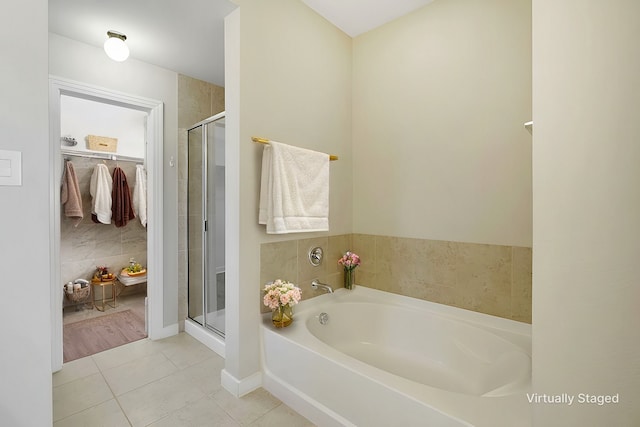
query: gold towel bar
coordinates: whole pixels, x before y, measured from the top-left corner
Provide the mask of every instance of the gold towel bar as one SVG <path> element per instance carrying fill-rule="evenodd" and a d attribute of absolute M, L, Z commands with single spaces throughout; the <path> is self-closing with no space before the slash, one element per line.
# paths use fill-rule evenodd
<path fill-rule="evenodd" d="M 270 140 L 266 138 L 263 138 L 254 136 L 251 138 L 253 142 L 264 144 L 269 144 Z M 330 162 L 331 161 L 333 161 L 338 160 L 338 156 L 333 155 L 329 155 Z"/>

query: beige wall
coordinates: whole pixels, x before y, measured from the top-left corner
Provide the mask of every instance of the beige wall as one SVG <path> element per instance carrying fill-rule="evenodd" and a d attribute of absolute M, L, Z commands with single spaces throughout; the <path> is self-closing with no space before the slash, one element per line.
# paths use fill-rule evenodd
<path fill-rule="evenodd" d="M 531 192 L 531 136 L 522 125 L 531 118 L 530 2 L 489 1 L 480 6 L 468 1 L 437 2 L 380 29 L 351 40 L 296 0 L 263 1 L 243 0 L 238 11 L 238 69 L 227 69 L 227 135 L 238 133 L 239 242 L 240 276 L 227 282 L 239 284 L 229 297 L 226 371 L 240 380 L 258 370 L 258 315 L 259 287 L 276 278 L 297 280 L 304 289 L 314 273 L 305 263 L 305 253 L 310 242 L 323 241 L 334 251 L 330 238 L 355 233 L 372 236 L 389 236 L 389 240 L 446 241 L 460 249 L 460 259 L 474 263 L 474 269 L 460 269 L 466 280 L 438 283 L 423 283 L 406 291 L 410 296 L 431 297 L 446 303 L 530 322 Z M 331 163 L 331 231 L 327 234 L 270 236 L 256 223 L 262 149 L 249 141 L 255 135 L 339 155 L 341 160 Z M 337 286 L 342 275 L 327 257 L 325 280 Z M 519 287 L 512 279 L 514 264 L 522 265 L 524 283 Z M 367 259 L 384 266 L 384 255 Z M 399 272 L 389 280 L 398 284 L 404 280 Z M 262 31 L 264 21 L 270 22 L 271 31 Z M 434 295 L 434 285 L 447 292 Z M 410 268 L 425 268 L 419 261 Z M 359 274 L 372 273 L 363 268 Z"/>
<path fill-rule="evenodd" d="M 531 119 L 531 0 L 447 0 L 434 2 L 419 10 L 353 39 L 353 140 L 354 232 L 378 235 L 531 247 L 532 239 L 531 136 L 522 125 Z"/>
<path fill-rule="evenodd" d="M 260 248 L 263 243 L 291 240 L 291 236 L 266 236 L 264 227 L 257 224 L 262 146 L 252 143 L 251 136 L 258 135 L 289 144 L 339 155 L 341 160 L 331 163 L 330 192 L 330 232 L 297 235 L 301 238 L 349 233 L 352 227 L 351 218 L 351 39 L 297 0 L 242 0 L 234 18 L 237 27 L 235 37 L 226 34 L 227 44 L 239 47 L 237 57 L 227 57 L 226 79 L 227 109 L 227 145 L 237 145 L 238 170 L 230 162 L 226 165 L 231 175 L 227 182 L 231 192 L 237 184 L 239 198 L 237 202 L 238 218 L 229 218 L 229 232 L 239 232 L 239 248 L 227 253 L 227 300 L 228 304 L 225 372 L 239 380 L 260 371 L 258 288 L 260 281 Z M 233 277 L 231 264 L 236 257 L 239 264 L 239 277 Z M 233 150 L 227 155 L 236 156 Z"/>
<path fill-rule="evenodd" d="M 187 247 L 187 217 L 188 213 L 187 206 L 188 182 L 187 157 L 188 129 L 193 125 L 224 110 L 225 98 L 224 88 L 207 82 L 178 74 L 178 81 L 178 318 L 180 330 L 184 330 L 184 321 L 188 315 L 187 271 L 188 254 Z"/>
<path fill-rule="evenodd" d="M 640 116 L 640 51 L 637 44 L 640 39 L 640 2 L 615 0 L 605 2 L 589 0 L 547 1 L 533 0 L 533 78 L 534 131 L 533 154 L 535 199 L 534 206 L 533 392 L 553 395 L 587 393 L 596 395 L 619 394 L 619 404 L 534 405 L 534 426 L 640 426 L 640 344 L 638 262 L 640 258 L 640 191 L 640 128 L 637 121 Z"/>
<path fill-rule="evenodd" d="M 342 286 L 342 272 L 335 262 L 340 254 L 350 248 L 362 255 L 364 264 L 355 271 L 357 284 L 530 323 L 531 319 L 531 241 L 532 237 L 531 136 L 522 125 L 531 119 L 531 20 L 530 1 L 487 0 L 480 3 L 466 0 L 450 0 L 435 3 L 352 40 L 352 149 L 350 157 L 341 155 L 340 165 L 332 166 L 332 177 L 348 160 L 352 173 L 353 199 L 345 202 L 353 208 L 353 226 L 332 243 L 331 239 L 288 236 L 289 240 L 267 243 L 274 238 L 262 234 L 260 287 L 277 278 L 296 280 L 305 297 L 316 296 L 307 283 L 316 275 L 336 288 Z M 322 267 L 311 268 L 305 256 L 312 242 L 331 252 Z M 265 83 L 253 89 L 258 93 L 288 86 L 281 78 L 266 71 Z M 262 101 L 279 94 L 273 92 L 262 95 Z M 252 169 L 259 172 L 258 155 Z M 348 210 L 341 210 L 336 214 L 341 218 Z M 248 210 L 253 221 L 256 213 Z"/>

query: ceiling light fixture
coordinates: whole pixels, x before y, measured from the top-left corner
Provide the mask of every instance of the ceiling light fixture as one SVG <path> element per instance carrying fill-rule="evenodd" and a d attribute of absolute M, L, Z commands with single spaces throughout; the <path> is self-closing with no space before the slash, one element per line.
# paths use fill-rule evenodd
<path fill-rule="evenodd" d="M 104 44 L 104 49 L 107 55 L 114 61 L 121 62 L 127 59 L 129 55 L 129 49 L 125 43 L 126 35 L 113 31 L 107 31 L 108 38 Z"/>

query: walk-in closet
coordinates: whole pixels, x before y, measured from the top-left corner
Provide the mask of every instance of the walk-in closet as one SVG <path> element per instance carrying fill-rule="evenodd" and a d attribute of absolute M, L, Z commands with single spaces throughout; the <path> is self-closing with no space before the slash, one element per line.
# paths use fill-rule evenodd
<path fill-rule="evenodd" d="M 65 363 L 76 359 L 143 338 L 147 335 L 146 305 L 147 287 L 147 240 L 146 129 L 147 112 L 89 99 L 63 95 L 60 100 L 60 115 L 62 176 L 60 186 L 60 270 L 63 289 L 61 307 L 63 314 L 63 355 Z"/>

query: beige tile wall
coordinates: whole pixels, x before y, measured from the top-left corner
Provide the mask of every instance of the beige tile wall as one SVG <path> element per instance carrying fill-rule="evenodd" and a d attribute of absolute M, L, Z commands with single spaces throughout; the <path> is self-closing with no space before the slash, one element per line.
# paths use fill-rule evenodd
<path fill-rule="evenodd" d="M 178 318 L 181 331 L 183 329 L 188 310 L 187 293 L 187 263 L 188 259 L 187 242 L 187 192 L 188 188 L 187 171 L 187 130 L 193 125 L 224 110 L 225 106 L 224 88 L 210 83 L 182 75 L 178 75 L 178 213 L 178 239 L 179 244 L 178 261 Z"/>
<path fill-rule="evenodd" d="M 377 289 L 525 322 L 531 323 L 531 272 L 532 248 L 406 238 L 353 234 L 353 248 L 363 259 L 356 282 Z"/>
<path fill-rule="evenodd" d="M 302 289 L 302 298 L 307 299 L 325 293 L 321 290 L 313 290 L 310 285 L 313 279 L 318 278 L 320 282 L 328 284 L 334 288 L 343 287 L 342 268 L 337 264 L 337 260 L 342 256 L 343 252 L 350 249 L 351 241 L 351 235 L 339 235 L 335 236 L 293 240 L 271 243 L 262 243 L 261 248 L 261 277 L 260 286 L 258 290 L 261 313 L 270 311 L 262 303 L 263 289 L 266 284 L 276 279 L 287 280 L 294 283 Z M 309 262 L 308 254 L 311 249 L 319 245 L 324 251 L 322 263 L 318 266 L 314 266 Z"/>
<path fill-rule="evenodd" d="M 334 287 L 342 287 L 342 269 L 336 262 L 344 251 L 351 249 L 361 256 L 362 263 L 356 270 L 356 281 L 359 285 L 525 322 L 531 323 L 531 274 L 532 248 L 442 241 L 357 234 L 352 234 L 263 244 L 261 248 L 261 288 L 268 282 L 277 278 L 290 280 L 302 287 L 303 299 L 315 296 L 322 292 L 310 290 L 310 281 L 316 277 Z M 307 258 L 308 249 L 320 245 L 325 251 L 325 259 L 320 267 L 312 267 Z M 262 312 L 268 311 L 260 302 Z"/>

